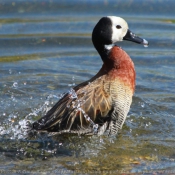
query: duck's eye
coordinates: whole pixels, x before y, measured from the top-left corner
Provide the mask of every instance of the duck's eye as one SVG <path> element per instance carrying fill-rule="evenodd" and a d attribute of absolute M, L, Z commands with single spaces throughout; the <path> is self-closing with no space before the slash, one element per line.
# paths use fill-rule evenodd
<path fill-rule="evenodd" d="M 119 29 L 122 27 L 119 25 L 117 25 L 116 28 Z"/>

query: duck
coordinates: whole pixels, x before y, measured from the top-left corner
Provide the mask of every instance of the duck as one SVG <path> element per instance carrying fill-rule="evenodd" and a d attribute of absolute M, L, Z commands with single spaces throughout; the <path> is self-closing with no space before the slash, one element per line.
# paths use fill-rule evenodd
<path fill-rule="evenodd" d="M 95 76 L 84 82 L 83 82 L 69 90 L 44 116 L 31 124 L 31 130 L 39 132 L 58 133 L 56 134 L 69 133 L 76 133 L 82 135 L 103 135 L 105 132 L 109 135 L 116 135 L 121 130 L 131 106 L 133 96 L 135 89 L 136 74 L 134 64 L 130 56 L 116 43 L 125 40 L 148 46 L 148 41 L 139 37 L 130 30 L 127 23 L 123 18 L 115 16 L 107 16 L 101 18 L 94 27 L 92 34 L 92 42 L 103 62 L 102 66 Z"/>

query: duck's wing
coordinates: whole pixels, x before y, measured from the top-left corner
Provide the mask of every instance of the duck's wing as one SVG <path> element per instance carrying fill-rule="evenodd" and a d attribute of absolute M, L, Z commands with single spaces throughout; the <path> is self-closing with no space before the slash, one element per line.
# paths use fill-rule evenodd
<path fill-rule="evenodd" d="M 33 123 L 33 129 L 51 132 L 61 132 L 86 133 L 92 132 L 92 123 L 98 124 L 99 128 L 99 132 L 104 132 L 108 125 L 110 119 L 109 115 L 112 110 L 112 102 L 110 94 L 110 84 L 105 80 L 105 76 L 101 76 L 103 77 L 98 78 L 94 81 L 90 83 L 88 81 L 83 83 L 79 85 L 73 89 L 71 89 L 69 93 L 65 94 L 63 98 L 58 101 L 53 107 L 53 108 L 48 111 L 47 114 L 37 121 Z"/>

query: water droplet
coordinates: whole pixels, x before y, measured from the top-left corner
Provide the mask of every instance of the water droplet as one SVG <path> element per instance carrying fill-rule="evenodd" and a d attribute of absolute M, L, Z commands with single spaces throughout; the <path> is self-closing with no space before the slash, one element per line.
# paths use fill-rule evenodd
<path fill-rule="evenodd" d="M 45 105 L 49 105 L 49 101 L 45 101 Z"/>
<path fill-rule="evenodd" d="M 78 102 L 77 107 L 80 111 L 82 110 L 80 106 L 80 103 L 79 104 Z"/>
<path fill-rule="evenodd" d="M 145 106 L 144 102 L 141 102 L 141 107 L 144 108 Z"/>
<path fill-rule="evenodd" d="M 13 85 L 14 88 L 17 88 L 18 87 L 18 83 L 16 82 L 14 82 Z"/>
<path fill-rule="evenodd" d="M 81 110 L 85 118 L 87 118 L 85 116 L 86 114 L 84 110 Z"/>
<path fill-rule="evenodd" d="M 93 128 L 95 134 L 98 130 L 98 124 L 94 124 L 93 127 Z"/>
<path fill-rule="evenodd" d="M 74 99 L 78 98 L 76 93 L 74 89 L 70 89 L 69 94 L 70 94 L 70 98 L 73 99 Z"/>
<path fill-rule="evenodd" d="M 100 143 L 103 143 L 104 142 L 102 138 L 100 138 Z"/>
<path fill-rule="evenodd" d="M 144 47 L 148 47 L 149 44 L 147 40 L 143 39 L 143 45 Z"/>
<path fill-rule="evenodd" d="M 73 84 L 68 84 L 69 87 L 73 86 L 71 85 Z"/>

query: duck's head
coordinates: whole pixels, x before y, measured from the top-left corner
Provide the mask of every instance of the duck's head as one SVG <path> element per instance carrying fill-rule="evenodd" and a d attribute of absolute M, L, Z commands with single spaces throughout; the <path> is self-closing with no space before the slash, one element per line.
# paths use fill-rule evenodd
<path fill-rule="evenodd" d="M 110 45 L 120 41 L 126 40 L 134 42 L 139 44 L 143 44 L 144 46 L 148 46 L 148 42 L 144 39 L 141 38 L 137 36 L 132 32 L 129 29 L 127 22 L 123 19 L 119 17 L 113 16 L 109 16 L 101 18 L 94 28 L 92 35 L 92 40 L 95 47 L 102 57 L 103 52 L 105 52 L 105 50 L 104 50 L 106 45 Z"/>

